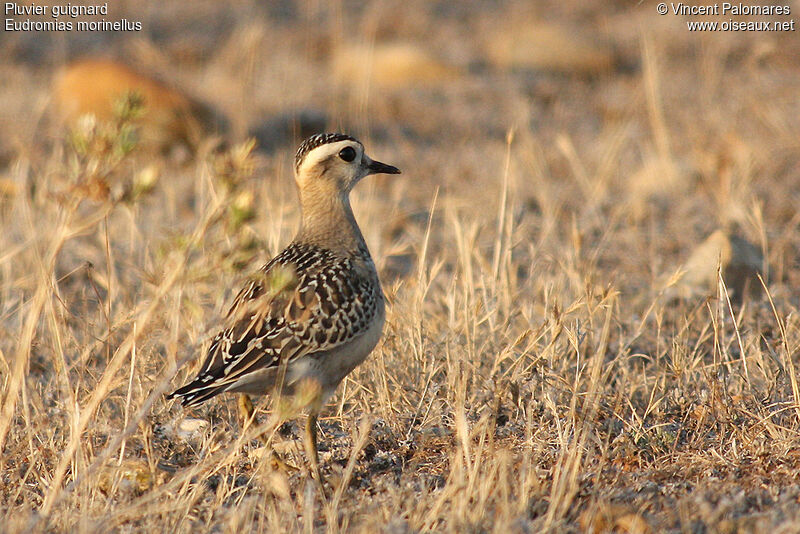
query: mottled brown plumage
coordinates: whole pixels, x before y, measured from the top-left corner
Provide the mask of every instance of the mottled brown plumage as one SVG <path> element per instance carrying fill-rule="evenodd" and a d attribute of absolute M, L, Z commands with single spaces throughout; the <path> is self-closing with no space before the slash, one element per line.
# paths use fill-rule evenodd
<path fill-rule="evenodd" d="M 172 395 L 181 397 L 184 405 L 197 405 L 223 391 L 237 391 L 258 394 L 266 393 L 273 385 L 247 381 L 248 374 L 268 369 L 277 369 L 282 362 L 288 364 L 307 355 L 320 359 L 321 353 L 346 344 L 365 332 L 376 319 L 382 318 L 383 302 L 377 278 L 359 273 L 370 260 L 368 256 L 355 258 L 305 243 L 294 242 L 264 267 L 239 293 L 226 316 L 224 329 L 215 336 L 196 379 Z M 323 389 L 335 388 L 342 376 L 323 377 L 318 379 Z M 285 387 L 290 390 L 300 376 L 294 377 L 289 364 Z"/>

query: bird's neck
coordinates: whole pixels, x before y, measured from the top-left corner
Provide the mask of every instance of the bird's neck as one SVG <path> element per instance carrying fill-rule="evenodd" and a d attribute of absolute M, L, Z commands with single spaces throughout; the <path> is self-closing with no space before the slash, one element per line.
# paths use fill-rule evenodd
<path fill-rule="evenodd" d="M 300 195 L 300 201 L 302 216 L 301 227 L 295 241 L 312 244 L 334 250 L 340 250 L 354 253 L 365 247 L 364 239 L 357 224 L 350 205 L 349 194 L 345 192 L 332 194 L 328 192 L 302 191 Z"/>

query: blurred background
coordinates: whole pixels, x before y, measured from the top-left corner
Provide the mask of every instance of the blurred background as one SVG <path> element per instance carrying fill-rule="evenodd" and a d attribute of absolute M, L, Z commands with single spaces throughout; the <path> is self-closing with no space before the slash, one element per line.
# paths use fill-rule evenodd
<path fill-rule="evenodd" d="M 776 185 L 795 179 L 797 94 L 797 32 L 689 32 L 686 20 L 789 20 L 793 17 L 704 17 L 660 16 L 651 2 L 548 2 L 481 1 L 466 3 L 409 1 L 400 6 L 389 2 L 237 2 L 229 7 L 213 1 L 173 2 L 131 2 L 119 0 L 108 4 L 108 15 L 65 20 L 141 21 L 141 31 L 3 32 L 0 62 L 0 154 L 6 163 L 19 154 L 44 146 L 85 112 L 108 118 L 112 100 L 127 88 L 151 93 L 147 136 L 159 150 L 173 150 L 176 143 L 194 150 L 204 137 L 215 135 L 224 143 L 236 143 L 253 135 L 264 153 L 293 146 L 299 138 L 316 131 L 344 129 L 366 140 L 392 145 L 420 168 L 413 180 L 423 188 L 475 185 L 477 192 L 494 180 L 491 168 L 502 163 L 507 133 L 514 132 L 526 183 L 547 174 L 548 187 L 570 181 L 558 203 L 578 202 L 581 213 L 596 213 L 599 189 L 615 191 L 614 202 L 625 199 L 630 208 L 625 214 L 640 219 L 677 199 L 686 211 L 708 210 L 694 231 L 709 235 L 712 225 L 744 224 L 754 188 L 764 187 L 759 201 L 767 202 Z M 54 20 L 50 17 L 14 15 L 15 20 Z M 535 205 L 537 192 L 519 192 Z M 685 228 L 670 228 L 680 236 Z"/>

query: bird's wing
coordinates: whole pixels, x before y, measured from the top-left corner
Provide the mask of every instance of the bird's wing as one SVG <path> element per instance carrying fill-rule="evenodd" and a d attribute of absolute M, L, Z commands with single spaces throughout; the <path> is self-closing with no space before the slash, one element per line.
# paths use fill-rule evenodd
<path fill-rule="evenodd" d="M 225 328 L 213 339 L 204 362 L 196 378 L 190 383 L 174 392 L 170 397 L 181 397 L 184 405 L 198 404 L 231 387 L 248 374 L 268 368 L 276 368 L 306 354 L 329 350 L 347 342 L 368 329 L 377 311 L 380 293 L 374 284 L 356 274 L 349 260 L 332 261 L 328 258 L 320 258 L 321 251 L 310 254 L 296 251 L 292 254 L 285 252 L 264 267 L 237 295 L 225 320 Z"/>

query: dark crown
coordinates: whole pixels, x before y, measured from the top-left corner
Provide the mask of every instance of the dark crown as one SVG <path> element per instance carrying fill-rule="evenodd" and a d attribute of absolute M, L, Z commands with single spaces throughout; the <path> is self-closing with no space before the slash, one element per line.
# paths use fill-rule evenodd
<path fill-rule="evenodd" d="M 314 149 L 325 144 L 348 140 L 358 142 L 358 140 L 348 135 L 340 133 L 323 133 L 319 134 L 316 134 L 304 140 L 296 152 L 295 161 L 295 169 L 298 170 L 307 154 Z"/>

